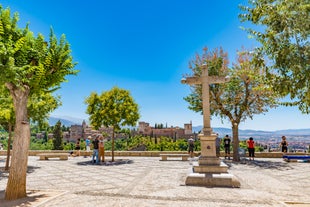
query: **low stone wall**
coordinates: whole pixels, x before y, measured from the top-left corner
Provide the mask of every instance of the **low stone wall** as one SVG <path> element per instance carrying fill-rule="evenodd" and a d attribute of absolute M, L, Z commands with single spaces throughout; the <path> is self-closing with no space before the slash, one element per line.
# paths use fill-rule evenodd
<path fill-rule="evenodd" d="M 182 153 L 187 154 L 187 152 L 185 151 L 114 151 L 114 156 L 133 156 L 152 157 L 159 157 L 160 154 L 165 154 L 163 153 L 172 154 L 178 154 Z M 44 153 L 61 153 L 68 152 L 68 153 L 71 151 L 55 150 L 29 150 L 29 156 L 37 156 L 37 154 Z M 92 151 L 87 153 L 85 150 L 81 150 L 80 153 L 81 156 L 92 154 Z M 7 153 L 7 151 L 5 150 L 0 150 L 0 154 L 1 156 L 5 156 Z M 111 156 L 113 152 L 109 151 L 105 151 L 105 156 Z M 196 156 L 199 156 L 200 153 L 198 152 L 197 151 Z M 73 150 L 73 153 L 77 152 L 75 151 L 77 150 Z"/>
<path fill-rule="evenodd" d="M 114 156 L 119 156 L 128 157 L 132 156 L 151 157 L 159 157 L 160 154 L 187 154 L 187 151 L 114 151 Z M 255 157 L 258 158 L 282 158 L 283 154 L 280 152 L 255 152 Z M 37 156 L 37 154 L 42 153 L 51 153 L 49 152 L 57 153 L 57 152 L 61 153 L 68 152 L 69 154 L 69 151 L 57 150 L 29 150 L 29 156 Z M 2 156 L 6 156 L 7 152 L 6 150 L 0 150 L 0 155 Z M 289 153 L 287 154 L 298 155 L 309 155 L 309 153 Z M 105 151 L 105 156 L 111 156 L 113 152 L 109 151 Z M 82 156 L 87 155 L 87 151 L 81 150 L 80 155 Z M 194 152 L 195 156 L 199 156 L 201 152 Z M 219 156 L 224 157 L 225 153 L 221 152 Z M 248 154 L 246 152 L 245 156 L 247 157 Z M 93 153 L 89 152 L 88 155 Z M 75 152 L 75 150 L 72 151 Z"/>

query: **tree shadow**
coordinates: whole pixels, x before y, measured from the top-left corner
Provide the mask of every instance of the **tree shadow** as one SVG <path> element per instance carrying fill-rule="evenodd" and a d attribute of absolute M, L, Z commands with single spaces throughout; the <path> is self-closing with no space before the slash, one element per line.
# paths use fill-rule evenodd
<path fill-rule="evenodd" d="M 225 164 L 226 164 L 230 167 L 233 165 L 244 165 L 251 166 L 264 169 L 268 169 L 283 170 L 293 169 L 293 167 L 288 163 L 280 161 L 275 161 L 257 160 L 249 160 L 245 159 L 238 162 L 225 162 L 224 160 Z"/>
<path fill-rule="evenodd" d="M 46 199 L 52 196 L 47 193 L 48 192 L 31 191 L 27 192 L 27 196 L 26 197 L 14 200 L 6 200 L 4 199 L 5 195 L 5 191 L 4 190 L 0 191 L 0 199 L 1 207 L 14 207 L 25 206 L 23 207 L 31 206 L 35 206 L 36 203 L 40 203 L 43 199 Z"/>
<path fill-rule="evenodd" d="M 9 170 L 5 170 L 5 167 L 0 167 L 0 180 L 5 179 L 3 178 L 8 178 L 9 174 Z M 28 166 L 27 169 L 27 174 L 33 173 L 35 170 L 40 168 L 41 167 Z"/>
<path fill-rule="evenodd" d="M 125 164 L 132 164 L 133 162 L 133 160 L 125 159 L 116 159 L 112 162 L 111 160 L 106 160 L 105 162 L 95 163 L 94 163 L 90 160 L 81 162 L 77 162 L 77 165 L 89 165 L 106 166 L 122 165 Z"/>

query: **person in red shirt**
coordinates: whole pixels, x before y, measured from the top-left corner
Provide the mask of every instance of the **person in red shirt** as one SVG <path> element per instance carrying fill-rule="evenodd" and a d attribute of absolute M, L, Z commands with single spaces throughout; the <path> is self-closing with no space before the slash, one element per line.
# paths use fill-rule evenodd
<path fill-rule="evenodd" d="M 254 160 L 255 154 L 255 144 L 252 137 L 250 137 L 248 141 L 247 139 L 247 144 L 249 155 L 249 160 Z"/>

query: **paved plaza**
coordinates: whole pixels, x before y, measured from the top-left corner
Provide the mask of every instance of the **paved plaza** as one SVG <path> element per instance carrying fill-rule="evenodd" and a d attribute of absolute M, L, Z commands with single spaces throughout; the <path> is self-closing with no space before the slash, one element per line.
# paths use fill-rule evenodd
<path fill-rule="evenodd" d="M 130 160 L 124 164 L 105 166 L 107 165 L 94 165 L 90 163 L 90 158 L 78 157 L 69 157 L 69 160 L 63 161 L 56 159 L 41 161 L 35 156 L 30 156 L 28 164 L 27 184 L 28 198 L 9 202 L 3 200 L 8 174 L 3 171 L 5 164 L 5 157 L 0 155 L 0 207 L 17 206 L 60 207 L 60 206 L 71 207 L 103 206 L 112 207 L 226 207 L 252 207 L 279 206 L 302 207 L 310 206 L 310 163 L 288 163 L 278 158 L 269 159 L 263 158 L 252 161 L 247 160 L 239 163 L 235 163 L 231 161 L 225 161 L 229 166 L 229 172 L 238 178 L 241 184 L 241 188 L 218 188 L 185 186 L 185 180 L 194 161 L 159 161 L 159 157 L 115 157 L 115 159 Z"/>

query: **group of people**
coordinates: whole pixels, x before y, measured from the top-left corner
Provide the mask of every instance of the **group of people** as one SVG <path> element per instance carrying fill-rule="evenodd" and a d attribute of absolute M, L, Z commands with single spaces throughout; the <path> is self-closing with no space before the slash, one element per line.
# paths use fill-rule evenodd
<path fill-rule="evenodd" d="M 255 143 L 253 137 L 250 137 L 246 142 L 248 151 L 249 159 L 250 160 L 254 160 L 255 154 Z M 229 160 L 230 150 L 230 146 L 231 140 L 229 136 L 230 135 L 226 135 L 223 140 L 224 144 L 225 154 L 225 160 L 228 157 Z M 281 152 L 286 153 L 288 149 L 288 143 L 285 136 L 282 136 L 282 141 L 280 143 Z"/>
<path fill-rule="evenodd" d="M 96 136 L 94 140 L 93 141 L 91 136 L 88 136 L 86 140 L 85 141 L 87 154 L 91 153 L 90 152 L 91 145 L 93 146 L 92 163 L 94 163 L 98 164 L 105 161 L 104 152 L 105 152 L 104 147 L 104 137 L 100 134 Z M 255 154 L 255 144 L 254 140 L 251 136 L 246 142 L 249 155 L 249 160 L 254 160 Z M 228 134 L 223 138 L 223 142 L 225 153 L 225 159 L 230 159 L 230 151 L 231 139 Z M 286 153 L 288 148 L 288 143 L 285 136 L 282 136 L 282 140 L 280 144 L 281 150 L 284 153 Z M 190 157 L 194 157 L 194 141 L 191 137 L 191 139 L 189 139 L 188 150 Z M 219 156 L 220 154 L 220 145 L 221 141 L 217 136 L 216 143 L 216 156 L 220 157 Z M 77 152 L 76 156 L 80 156 L 80 139 L 78 139 L 76 143 L 75 149 Z"/>
<path fill-rule="evenodd" d="M 94 163 L 98 164 L 105 161 L 105 157 L 104 155 L 105 151 L 104 146 L 104 138 L 101 134 L 97 134 L 99 135 L 96 135 L 94 140 L 93 141 L 91 136 L 86 137 L 85 143 L 87 155 L 90 155 L 90 150 L 92 145 L 93 150 L 92 159 L 92 163 Z M 81 148 L 80 143 L 80 139 L 77 139 L 76 146 L 75 144 L 76 155 L 74 156 L 80 156 L 80 152 Z"/>
<path fill-rule="evenodd" d="M 250 137 L 246 142 L 248 151 L 249 159 L 250 160 L 254 160 L 255 154 L 255 143 L 253 137 Z M 225 159 L 230 159 L 231 137 L 230 139 L 229 135 L 226 135 L 223 139 L 223 143 L 225 154 Z M 288 149 L 288 143 L 285 136 L 282 136 L 282 140 L 280 144 L 281 151 L 284 153 L 286 153 Z M 221 140 L 218 136 L 218 134 L 217 133 L 216 144 L 216 156 L 220 157 L 220 150 Z M 194 143 L 192 139 L 189 139 L 188 153 L 190 154 L 190 157 L 193 157 L 194 145 Z"/>
<path fill-rule="evenodd" d="M 92 140 L 93 148 L 92 163 L 94 163 L 98 164 L 105 161 L 104 152 L 105 152 L 104 145 L 104 139 L 102 135 L 97 135 L 93 141 Z M 90 135 L 89 138 L 91 139 Z"/>

